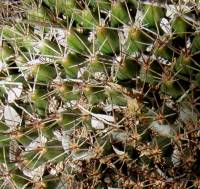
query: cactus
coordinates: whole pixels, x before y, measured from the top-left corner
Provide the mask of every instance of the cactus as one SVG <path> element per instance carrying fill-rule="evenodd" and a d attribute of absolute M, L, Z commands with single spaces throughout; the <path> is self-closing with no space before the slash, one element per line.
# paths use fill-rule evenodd
<path fill-rule="evenodd" d="M 0 2 L 1 7 L 7 6 L 9 12 L 0 11 L 2 22 L 0 26 L 0 162 L 0 188 L 14 189 L 43 188 L 96 188 L 100 189 L 123 188 L 198 188 L 200 171 L 199 128 L 199 111 L 200 71 L 199 62 L 200 58 L 199 25 L 200 6 L 199 1 L 181 1 L 91 0 L 20 0 L 15 2 Z"/>

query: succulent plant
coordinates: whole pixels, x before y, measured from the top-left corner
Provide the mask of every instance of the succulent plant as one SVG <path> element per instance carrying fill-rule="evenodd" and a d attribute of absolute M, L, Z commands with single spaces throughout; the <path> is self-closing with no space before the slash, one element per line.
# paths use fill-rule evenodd
<path fill-rule="evenodd" d="M 200 33 L 199 28 L 200 4 L 198 0 L 171 1 L 101 0 L 17 0 L 19 1 L 0 1 L 0 9 L 2 25 L 0 25 L 0 161 L 0 188 L 12 189 L 31 188 L 37 189 L 41 188 L 54 189 L 89 188 L 106 189 L 117 188 L 198 188 L 200 184 L 200 133 L 199 124 L 200 102 L 199 98 L 200 86 Z"/>

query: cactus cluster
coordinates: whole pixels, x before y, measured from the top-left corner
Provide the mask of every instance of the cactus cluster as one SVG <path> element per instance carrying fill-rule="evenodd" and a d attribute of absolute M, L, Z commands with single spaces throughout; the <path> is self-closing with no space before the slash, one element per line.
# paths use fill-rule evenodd
<path fill-rule="evenodd" d="M 139 1 L 135 0 L 20 0 L 16 2 L 0 1 L 1 10 L 0 43 L 0 189 L 20 189 L 25 188 L 43 189 L 70 189 L 75 188 L 92 189 L 171 188 L 200 188 L 200 129 L 199 125 L 200 99 L 200 2 L 196 0 Z"/>

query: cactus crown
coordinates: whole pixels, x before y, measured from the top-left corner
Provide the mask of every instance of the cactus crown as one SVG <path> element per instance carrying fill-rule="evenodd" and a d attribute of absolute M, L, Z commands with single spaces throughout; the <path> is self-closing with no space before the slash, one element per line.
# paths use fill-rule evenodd
<path fill-rule="evenodd" d="M 16 189 L 21 188 L 51 188 L 55 189 L 68 188 L 96 188 L 101 189 L 116 188 L 197 188 L 200 184 L 199 178 L 200 174 L 199 117 L 200 65 L 200 39 L 199 28 L 200 2 L 196 0 L 173 1 L 99 0 L 21 0 L 13 2 L 6 1 L 0 2 L 0 8 L 2 24 L 0 28 L 1 37 L 0 42 L 0 152 L 0 188 Z"/>

